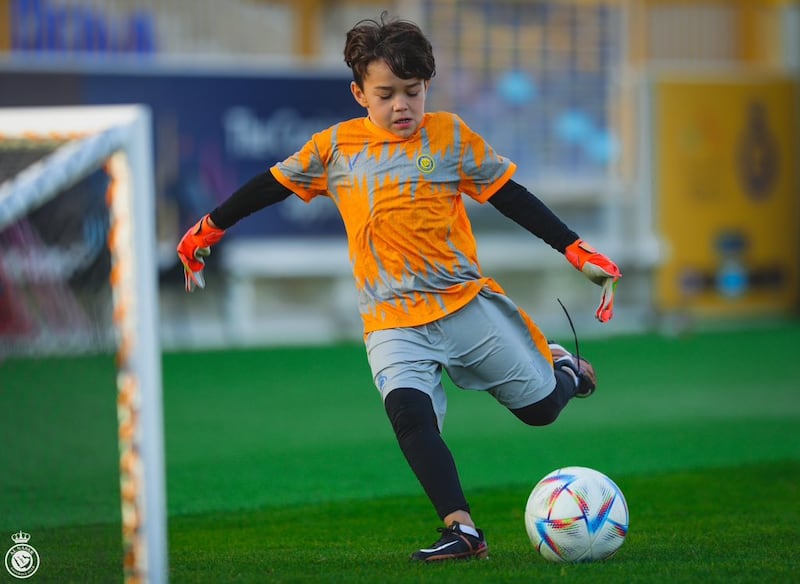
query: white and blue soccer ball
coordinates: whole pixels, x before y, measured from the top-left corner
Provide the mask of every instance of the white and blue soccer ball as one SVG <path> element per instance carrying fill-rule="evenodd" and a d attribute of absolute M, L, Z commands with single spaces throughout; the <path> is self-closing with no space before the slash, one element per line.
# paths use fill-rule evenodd
<path fill-rule="evenodd" d="M 558 469 L 550 473 L 540 480 L 533 489 L 527 502 L 525 513 L 525 523 L 528 535 L 534 547 L 545 559 L 555 562 L 588 562 L 602 560 L 612 556 L 625 541 L 629 524 L 629 514 L 626 500 L 618 486 L 604 474 L 591 468 L 572 466 Z"/>

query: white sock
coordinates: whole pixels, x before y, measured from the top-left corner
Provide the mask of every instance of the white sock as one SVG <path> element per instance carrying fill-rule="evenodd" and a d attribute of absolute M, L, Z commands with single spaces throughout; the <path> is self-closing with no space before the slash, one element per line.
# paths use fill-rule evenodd
<path fill-rule="evenodd" d="M 459 524 L 459 527 L 462 532 L 473 536 L 474 537 L 478 538 L 479 536 L 478 532 L 477 532 L 476 528 L 467 525 L 461 524 Z"/>
<path fill-rule="evenodd" d="M 567 367 L 560 368 L 561 371 L 568 373 L 573 379 L 576 390 L 579 386 L 580 381 L 579 380 L 578 376 L 576 374 L 571 368 Z"/>

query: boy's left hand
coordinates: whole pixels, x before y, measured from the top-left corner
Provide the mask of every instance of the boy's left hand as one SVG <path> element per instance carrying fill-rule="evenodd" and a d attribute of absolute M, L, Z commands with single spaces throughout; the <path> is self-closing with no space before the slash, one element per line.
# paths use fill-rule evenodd
<path fill-rule="evenodd" d="M 613 301 L 617 282 L 622 275 L 616 264 L 606 256 L 598 252 L 586 242 L 578 239 L 566 248 L 565 255 L 568 261 L 594 283 L 602 286 L 602 293 L 601 302 L 595 315 L 600 322 L 607 322 L 613 317 Z"/>

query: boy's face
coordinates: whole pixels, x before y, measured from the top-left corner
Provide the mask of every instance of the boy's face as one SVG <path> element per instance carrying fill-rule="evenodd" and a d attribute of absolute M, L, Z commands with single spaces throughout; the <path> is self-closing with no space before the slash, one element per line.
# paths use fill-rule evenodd
<path fill-rule="evenodd" d="M 399 79 L 381 58 L 369 64 L 363 80 L 363 91 L 355 82 L 351 83 L 351 90 L 356 101 L 367 110 L 370 120 L 377 126 L 403 138 L 411 136 L 418 128 L 424 118 L 426 93 L 429 82 L 419 79 Z"/>

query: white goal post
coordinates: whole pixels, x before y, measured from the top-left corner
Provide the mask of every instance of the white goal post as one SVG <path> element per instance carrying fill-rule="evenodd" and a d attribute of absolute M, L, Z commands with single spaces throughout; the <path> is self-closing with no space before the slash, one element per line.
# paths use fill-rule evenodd
<path fill-rule="evenodd" d="M 109 214 L 108 248 L 111 256 L 110 279 L 117 362 L 117 393 L 124 572 L 126 582 L 166 582 L 168 578 L 166 511 L 160 347 L 157 326 L 158 312 L 154 185 L 151 113 L 145 105 L 0 108 L 0 142 L 14 146 L 14 142 L 49 141 L 57 144 L 51 152 L 4 180 L 0 186 L 0 234 L 10 226 L 92 172 L 104 167 L 110 179 L 106 198 Z"/>

